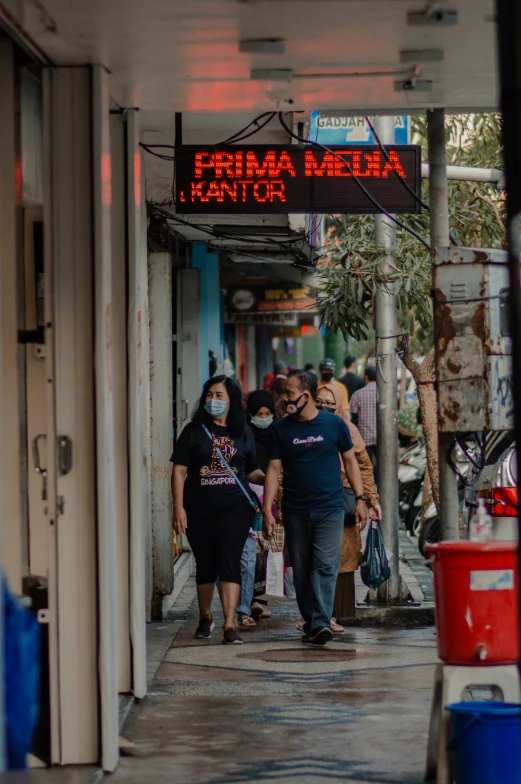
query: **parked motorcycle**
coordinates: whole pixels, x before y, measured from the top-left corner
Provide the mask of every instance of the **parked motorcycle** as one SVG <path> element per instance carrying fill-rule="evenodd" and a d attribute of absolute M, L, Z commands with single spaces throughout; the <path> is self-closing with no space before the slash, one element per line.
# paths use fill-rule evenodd
<path fill-rule="evenodd" d="M 398 470 L 399 492 L 399 510 L 400 518 L 408 531 L 412 533 L 412 527 L 417 514 L 416 506 L 418 497 L 422 490 L 426 466 L 426 451 L 424 441 L 420 440 L 405 450 L 402 454 Z"/>
<path fill-rule="evenodd" d="M 425 544 L 441 541 L 441 530 L 436 508 L 433 501 L 426 510 L 422 523 L 423 489 L 426 465 L 426 454 L 425 445 L 423 441 L 404 453 L 399 467 L 400 497 L 400 512 L 402 519 L 409 534 L 418 537 L 418 547 L 421 554 L 425 556 Z M 456 443 L 452 451 L 452 460 L 455 470 L 458 475 L 458 496 L 460 505 L 463 509 L 465 494 L 466 478 L 476 450 L 476 441 L 470 436 L 460 446 Z"/>

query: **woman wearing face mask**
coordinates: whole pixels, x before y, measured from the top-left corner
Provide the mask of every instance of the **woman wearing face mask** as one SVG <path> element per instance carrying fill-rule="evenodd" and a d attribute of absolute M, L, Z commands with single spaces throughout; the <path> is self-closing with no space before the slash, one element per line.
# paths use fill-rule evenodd
<path fill-rule="evenodd" d="M 318 389 L 316 402 L 317 408 L 338 415 L 347 422 L 353 443 L 356 457 L 361 473 L 364 491 L 368 499 L 369 515 L 372 519 L 381 519 L 381 511 L 378 494 L 375 489 L 375 483 L 372 463 L 366 450 L 364 442 L 356 426 L 349 421 L 343 407 L 343 401 L 341 396 L 333 385 L 327 384 Z M 335 616 L 342 618 L 351 617 L 354 613 L 354 573 L 360 565 L 362 555 L 360 530 L 357 525 L 344 526 L 340 566 L 335 596 L 334 608 Z M 337 633 L 341 633 L 344 629 L 333 617 L 332 630 Z M 343 471 L 342 478 L 344 486 L 350 486 Z"/>
<path fill-rule="evenodd" d="M 186 533 L 196 561 L 196 578 L 200 621 L 194 636 L 199 639 L 209 639 L 215 625 L 212 617 L 211 606 L 217 578 L 220 582 L 224 622 L 223 644 L 241 644 L 242 640 L 235 630 L 235 615 L 240 596 L 241 580 L 241 557 L 251 524 L 253 509 L 244 491 L 248 492 L 248 482 L 264 484 L 264 475 L 257 463 L 254 439 L 247 425 L 240 387 L 226 376 L 216 376 L 205 383 L 201 397 L 191 422 L 184 428 L 176 444 L 173 456 L 172 487 L 174 502 L 173 528 L 179 533 Z"/>
<path fill-rule="evenodd" d="M 237 611 L 238 621 L 240 629 L 253 629 L 256 625 L 256 621 L 262 617 L 271 617 L 271 612 L 266 607 L 256 602 L 252 605 L 255 579 L 255 571 L 257 547 L 257 534 L 250 530 L 241 558 L 241 574 L 242 578 L 240 602 Z M 269 447 L 275 414 L 275 402 L 272 394 L 266 390 L 257 390 L 250 394 L 247 401 L 247 407 L 248 423 L 255 441 L 257 460 L 262 471 L 266 470 L 269 459 Z M 260 498 L 264 488 L 255 484 L 252 488 Z"/>

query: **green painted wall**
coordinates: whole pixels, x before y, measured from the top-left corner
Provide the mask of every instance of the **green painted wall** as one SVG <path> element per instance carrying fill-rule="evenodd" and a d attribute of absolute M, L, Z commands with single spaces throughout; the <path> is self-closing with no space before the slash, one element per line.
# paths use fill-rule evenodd
<path fill-rule="evenodd" d="M 328 331 L 324 340 L 324 346 L 325 356 L 334 360 L 336 365 L 336 378 L 342 375 L 344 367 L 343 364 L 345 356 L 347 352 L 347 344 L 340 332 L 336 333 L 332 331 Z"/>

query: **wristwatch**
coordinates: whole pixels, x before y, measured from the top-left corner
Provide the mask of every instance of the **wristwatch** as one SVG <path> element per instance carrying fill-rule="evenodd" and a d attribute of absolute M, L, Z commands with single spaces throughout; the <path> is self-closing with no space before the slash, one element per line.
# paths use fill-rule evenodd
<path fill-rule="evenodd" d="M 368 500 L 368 498 L 365 493 L 362 494 L 354 497 L 357 502 L 361 500 L 362 501 L 367 502 Z"/>

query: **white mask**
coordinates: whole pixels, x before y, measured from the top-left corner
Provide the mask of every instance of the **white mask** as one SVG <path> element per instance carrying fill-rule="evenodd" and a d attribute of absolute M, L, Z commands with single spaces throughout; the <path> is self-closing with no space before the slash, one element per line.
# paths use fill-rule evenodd
<path fill-rule="evenodd" d="M 253 417 L 251 419 L 252 424 L 257 427 L 261 429 L 266 429 L 272 424 L 274 419 L 273 415 L 265 418 Z"/>

